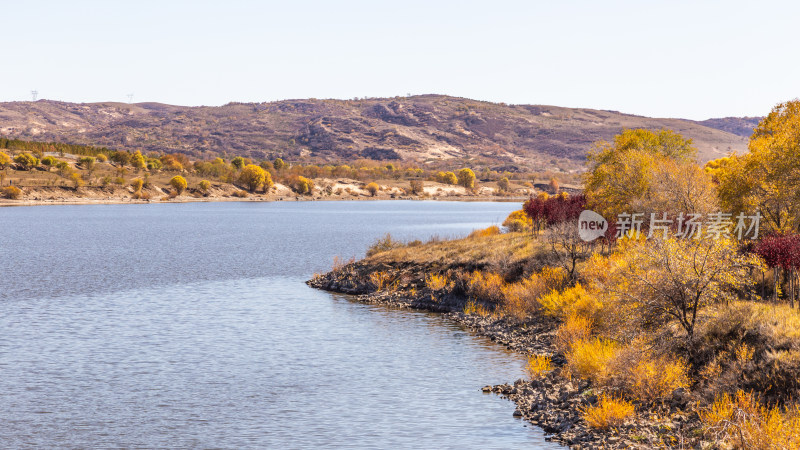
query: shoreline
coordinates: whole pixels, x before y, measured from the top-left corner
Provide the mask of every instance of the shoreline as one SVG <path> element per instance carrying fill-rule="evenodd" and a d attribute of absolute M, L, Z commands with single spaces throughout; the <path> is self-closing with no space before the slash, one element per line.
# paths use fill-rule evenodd
<path fill-rule="evenodd" d="M 233 195 L 229 192 L 216 192 L 210 195 L 201 195 L 191 192 L 172 198 L 160 191 L 154 193 L 163 197 L 147 199 L 136 199 L 131 196 L 132 192 L 126 189 L 112 189 L 96 187 L 81 188 L 85 195 L 75 195 L 73 188 L 64 188 L 44 187 L 39 191 L 27 188 L 34 191 L 25 196 L 33 196 L 33 198 L 12 199 L 0 198 L 0 207 L 58 205 L 101 205 L 124 204 L 157 204 L 207 202 L 279 202 L 352 201 L 409 200 L 415 201 L 508 202 L 519 202 L 527 200 L 527 196 L 504 196 L 481 194 L 434 195 L 416 196 L 412 195 L 380 194 L 375 196 L 359 195 L 299 195 L 283 191 L 267 194 L 259 193 L 241 197 Z"/>
<path fill-rule="evenodd" d="M 351 295 L 353 301 L 368 304 L 377 304 L 412 310 L 441 313 L 447 319 L 510 350 L 527 356 L 534 355 L 551 356 L 555 369 L 537 379 L 522 379 L 498 385 L 488 385 L 480 388 L 483 393 L 493 393 L 514 402 L 516 406 L 513 417 L 523 419 L 545 431 L 545 440 L 578 449 L 601 448 L 644 448 L 679 446 L 697 447 L 705 444 L 701 442 L 688 443 L 690 437 L 696 437 L 700 425 L 698 416 L 689 410 L 689 398 L 684 395 L 677 395 L 660 405 L 644 405 L 643 412 L 634 419 L 615 429 L 605 430 L 592 429 L 581 419 L 581 409 L 596 403 L 598 398 L 588 381 L 563 378 L 558 370 L 566 361 L 556 350 L 553 341 L 558 322 L 539 316 L 534 317 L 522 324 L 512 322 L 507 317 L 483 316 L 463 312 L 469 299 L 451 294 L 441 297 L 416 283 L 410 290 L 375 291 L 359 272 L 367 265 L 363 260 L 335 268 L 326 274 L 318 274 L 306 282 L 311 287 L 327 291 Z M 369 267 L 370 271 L 388 270 L 386 266 Z"/>
<path fill-rule="evenodd" d="M 402 197 L 400 198 L 343 198 L 339 199 L 321 198 L 287 198 L 273 199 L 255 198 L 251 199 L 245 198 L 194 198 L 150 201 L 142 200 L 73 200 L 52 201 L 50 200 L 40 201 L 10 200 L 0 199 L 0 207 L 54 206 L 65 205 L 132 205 L 201 203 L 234 202 L 269 203 L 276 202 L 329 202 L 352 201 L 362 202 L 377 201 L 430 201 L 453 202 L 521 202 L 528 198 L 509 198 L 475 197 L 458 198 L 448 197 L 421 198 L 415 197 Z"/>

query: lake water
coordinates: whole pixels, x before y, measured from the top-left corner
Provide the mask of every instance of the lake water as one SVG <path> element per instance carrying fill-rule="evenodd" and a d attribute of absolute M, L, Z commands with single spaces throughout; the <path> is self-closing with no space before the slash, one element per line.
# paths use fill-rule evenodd
<path fill-rule="evenodd" d="M 0 208 L 0 447 L 98 447 L 305 448 L 315 446 L 366 448 L 424 447 L 429 448 L 553 448 L 539 430 L 512 418 L 513 403 L 481 392 L 481 386 L 512 381 L 523 376 L 524 358 L 443 320 L 437 315 L 358 304 L 344 296 L 310 289 L 303 282 L 314 273 L 329 270 L 334 257 L 362 257 L 369 243 L 388 232 L 399 239 L 458 236 L 503 220 L 519 203 L 378 201 L 374 202 L 223 203 L 63 206 Z"/>

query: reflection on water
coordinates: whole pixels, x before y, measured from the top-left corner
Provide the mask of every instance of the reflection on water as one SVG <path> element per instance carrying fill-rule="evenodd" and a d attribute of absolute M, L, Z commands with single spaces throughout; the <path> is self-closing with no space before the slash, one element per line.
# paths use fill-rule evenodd
<path fill-rule="evenodd" d="M 5 273 L 0 280 L 0 399 L 0 440 L 4 447 L 277 447 L 340 446 L 508 448 L 512 446 L 553 447 L 542 439 L 541 432 L 511 418 L 514 405 L 495 396 L 481 394 L 479 387 L 522 377 L 524 360 L 433 315 L 353 303 L 345 297 L 309 289 L 303 282 L 312 272 L 326 270 L 335 256 L 362 255 L 369 242 L 388 232 L 401 239 L 425 238 L 435 234 L 463 234 L 501 219 L 519 205 L 502 203 L 388 202 L 316 202 L 312 203 L 241 203 L 8 208 L 0 210 L 0 245 Z"/>

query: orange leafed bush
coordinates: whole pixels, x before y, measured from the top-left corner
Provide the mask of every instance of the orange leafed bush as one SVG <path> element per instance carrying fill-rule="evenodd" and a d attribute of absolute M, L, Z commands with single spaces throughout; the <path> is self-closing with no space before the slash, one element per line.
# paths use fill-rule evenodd
<path fill-rule="evenodd" d="M 629 418 L 634 414 L 634 406 L 629 402 L 622 399 L 612 397 L 604 394 L 600 398 L 598 404 L 584 409 L 582 416 L 590 427 L 600 429 L 605 429 L 620 426 Z"/>
<path fill-rule="evenodd" d="M 720 443 L 733 448 L 762 449 L 795 449 L 800 448 L 800 406 L 795 404 L 782 409 L 775 407 L 769 408 L 762 405 L 753 393 L 738 391 L 734 397 L 727 394 L 722 395 L 707 409 L 701 412 L 700 416 L 706 430 L 710 434 Z"/>
<path fill-rule="evenodd" d="M 6 198 L 15 200 L 21 198 L 22 193 L 21 189 L 20 189 L 15 186 L 8 186 L 0 189 L 0 193 Z"/>
<path fill-rule="evenodd" d="M 527 371 L 531 379 L 538 378 L 544 375 L 552 370 L 552 362 L 550 356 L 538 355 L 534 355 L 529 358 L 527 367 Z"/>
<path fill-rule="evenodd" d="M 425 279 L 426 286 L 433 291 L 439 291 L 448 288 L 450 281 L 448 275 L 434 274 L 429 274 Z"/>
<path fill-rule="evenodd" d="M 502 276 L 496 273 L 476 271 L 472 273 L 469 277 L 467 288 L 467 292 L 469 296 L 475 299 L 492 302 L 498 304 L 503 303 L 503 290 L 506 284 Z"/>
<path fill-rule="evenodd" d="M 573 344 L 590 338 L 592 324 L 590 320 L 584 317 L 572 314 L 568 316 L 562 325 L 557 329 L 554 344 L 557 350 L 566 355 L 572 348 Z"/>
<path fill-rule="evenodd" d="M 380 272 L 375 272 L 371 273 L 369 277 L 370 283 L 374 286 L 377 291 L 383 290 L 387 285 L 391 276 L 387 273 L 383 271 L 378 271 Z"/>
<path fill-rule="evenodd" d="M 544 296 L 539 300 L 545 314 L 552 317 L 563 318 L 573 314 L 582 316 L 594 320 L 603 306 L 596 296 L 586 290 L 579 283 L 577 285 L 560 292 L 555 290 Z"/>
<path fill-rule="evenodd" d="M 464 309 L 464 313 L 468 315 L 474 315 L 472 314 L 478 315 L 484 317 L 491 315 L 491 311 L 482 305 L 473 301 L 471 301 L 466 304 Z"/>
<path fill-rule="evenodd" d="M 505 220 L 502 224 L 503 226 L 508 228 L 510 231 L 514 232 L 523 231 L 531 228 L 533 224 L 531 218 L 526 214 L 524 210 L 518 210 L 511 213 Z"/>
<path fill-rule="evenodd" d="M 493 225 L 489 227 L 484 229 L 479 229 L 472 232 L 469 236 L 471 238 L 492 236 L 500 234 L 500 229 L 497 225 Z"/>
<path fill-rule="evenodd" d="M 565 355 L 567 360 L 566 371 L 567 375 L 572 375 L 589 380 L 596 384 L 603 385 L 610 379 L 611 374 L 611 364 L 617 353 L 618 349 L 618 345 L 612 341 L 598 338 L 579 340 L 573 344 L 570 349 Z"/>
<path fill-rule="evenodd" d="M 504 286 L 503 291 L 505 312 L 519 320 L 523 320 L 538 311 L 540 307 L 539 299 L 548 292 L 553 290 L 562 289 L 566 283 L 567 279 L 567 274 L 563 269 L 545 267 L 542 271 L 520 281 Z"/>

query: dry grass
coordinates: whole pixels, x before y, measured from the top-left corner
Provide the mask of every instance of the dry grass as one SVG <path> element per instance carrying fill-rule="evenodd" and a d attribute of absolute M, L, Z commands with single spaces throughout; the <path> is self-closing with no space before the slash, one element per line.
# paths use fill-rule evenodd
<path fill-rule="evenodd" d="M 782 409 L 776 407 L 770 408 L 763 406 L 753 393 L 738 391 L 734 397 L 727 394 L 721 396 L 707 409 L 700 414 L 702 420 L 708 433 L 712 435 L 719 443 L 735 448 L 750 449 L 800 449 L 800 406 L 795 405 Z"/>
<path fill-rule="evenodd" d="M 417 266 L 444 269 L 451 267 L 498 267 L 500 260 L 506 267 L 524 266 L 548 252 L 545 243 L 534 239 L 527 233 L 504 233 L 498 235 L 452 240 L 437 240 L 420 246 L 395 248 L 372 256 L 376 262 L 407 263 Z"/>
<path fill-rule="evenodd" d="M 600 398 L 599 403 L 595 406 L 588 407 L 583 410 L 582 417 L 590 427 L 598 429 L 606 429 L 623 425 L 625 421 L 633 415 L 634 411 L 634 407 L 631 403 L 621 399 L 608 396 L 604 394 Z"/>
<path fill-rule="evenodd" d="M 611 364 L 614 376 L 618 377 L 617 385 L 632 398 L 644 401 L 663 401 L 679 388 L 689 389 L 688 365 L 681 359 L 674 359 L 664 356 L 653 356 L 646 352 L 638 353 L 637 360 L 632 361 L 624 356 L 626 352 L 622 350 Z"/>

